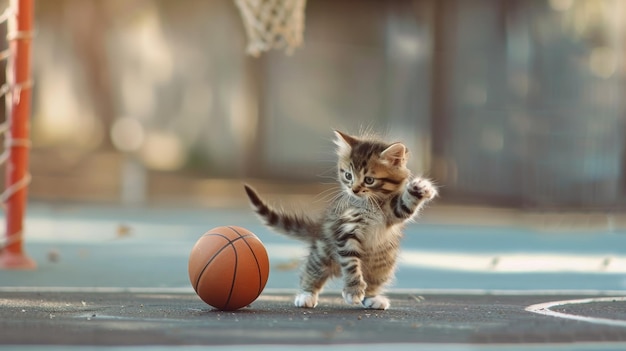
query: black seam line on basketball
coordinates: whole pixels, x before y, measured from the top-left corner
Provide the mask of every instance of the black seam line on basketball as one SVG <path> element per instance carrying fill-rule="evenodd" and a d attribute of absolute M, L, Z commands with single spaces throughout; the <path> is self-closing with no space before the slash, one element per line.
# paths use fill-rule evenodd
<path fill-rule="evenodd" d="M 219 236 L 224 238 L 229 241 L 213 255 L 204 266 L 199 274 L 194 286 L 194 289 L 197 293 L 197 288 L 202 277 L 206 269 L 219 254 L 230 244 L 231 244 L 230 240 L 225 236 L 221 234 L 215 233 L 210 233 L 202 235 L 205 236 Z"/>
<path fill-rule="evenodd" d="M 233 249 L 235 259 L 233 275 L 232 281 L 228 297 L 224 305 L 226 309 L 229 304 L 232 296 L 232 292 L 233 292 L 237 274 L 238 260 L 238 254 L 236 249 L 234 246 L 233 242 L 237 240 L 242 239 L 242 237 L 241 237 L 234 240 L 229 243 Z"/>
<path fill-rule="evenodd" d="M 232 292 L 233 294 L 234 287 L 236 280 L 237 275 L 238 259 L 238 253 L 233 243 L 236 241 L 241 240 L 245 241 L 245 236 L 243 236 L 236 230 L 232 227 L 228 226 L 229 229 L 236 233 L 240 237 L 230 241 L 229 242 L 229 243 L 233 249 L 235 259 L 233 275 L 231 286 L 229 292 L 228 297 L 224 305 L 224 308 L 228 306 L 232 297 Z"/>
<path fill-rule="evenodd" d="M 198 277 L 194 286 L 193 286 L 195 291 L 197 291 L 197 288 L 202 277 L 206 269 L 212 262 L 224 249 L 230 245 L 233 246 L 232 243 L 238 240 L 242 239 L 242 237 L 238 238 L 235 239 L 231 241 L 230 239 L 222 234 L 216 233 L 206 233 L 202 236 L 218 236 L 223 238 L 227 240 L 228 242 L 213 255 L 206 264 L 201 271 Z"/>
<path fill-rule="evenodd" d="M 254 251 L 251 247 L 249 243 L 244 238 L 243 242 L 247 245 L 255 260 L 257 267 L 259 279 L 259 287 L 258 294 L 260 295 L 262 291 L 262 276 L 260 266 L 258 260 Z M 253 236 L 249 235 L 244 236 L 235 229 L 234 228 L 229 226 L 228 228 L 232 230 L 237 234 L 242 238 L 251 237 Z"/>
<path fill-rule="evenodd" d="M 237 274 L 238 260 L 238 254 L 236 249 L 234 245 L 234 242 L 244 239 L 246 237 L 240 236 L 240 237 L 233 240 L 229 240 L 229 243 L 225 245 L 225 247 L 220 250 L 221 251 L 227 246 L 230 245 L 233 249 L 235 261 L 234 264 L 234 268 L 232 281 L 227 300 L 226 301 L 223 308 L 227 308 L 229 304 L 232 297 L 232 292 L 233 292 Z"/>
<path fill-rule="evenodd" d="M 229 242 L 223 246 L 219 251 L 215 253 L 203 268 L 199 274 L 199 275 L 194 286 L 193 287 L 196 292 L 197 292 L 197 288 L 204 272 L 209 265 L 215 258 L 218 254 L 226 248 L 230 242 L 230 239 L 222 234 L 218 233 L 206 233 L 202 235 L 202 237 L 207 236 L 218 236 L 223 238 L 227 240 Z"/>

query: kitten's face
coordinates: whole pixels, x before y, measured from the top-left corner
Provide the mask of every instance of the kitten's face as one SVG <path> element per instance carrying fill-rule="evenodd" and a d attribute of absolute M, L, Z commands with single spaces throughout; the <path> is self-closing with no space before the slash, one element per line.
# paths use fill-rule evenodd
<path fill-rule="evenodd" d="M 401 191 L 410 172 L 406 167 L 407 151 L 405 146 L 400 143 L 389 144 L 372 138 L 365 139 L 352 137 L 336 131 L 336 139 L 338 159 L 338 177 L 343 189 L 352 196 L 369 199 L 378 198 Z"/>

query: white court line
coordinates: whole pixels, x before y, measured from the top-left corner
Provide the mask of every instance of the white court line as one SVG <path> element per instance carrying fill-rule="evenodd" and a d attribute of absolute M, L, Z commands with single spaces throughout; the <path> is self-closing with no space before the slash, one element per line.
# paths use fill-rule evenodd
<path fill-rule="evenodd" d="M 595 324 L 599 324 L 620 327 L 626 327 L 626 321 L 604 318 L 600 318 L 576 315 L 552 311 L 550 308 L 567 305 L 578 304 L 584 304 L 598 302 L 615 302 L 619 301 L 621 302 L 626 301 L 626 297 L 600 297 L 598 298 L 592 298 L 572 300 L 557 301 L 538 304 L 528 306 L 525 310 L 529 312 L 560 318 L 581 321 Z"/>
<path fill-rule="evenodd" d="M 422 268 L 489 273 L 524 273 L 528 272 L 539 273 L 549 273 L 560 272 L 609 274 L 626 273 L 626 255 L 615 255 L 560 253 L 466 253 L 445 251 L 417 250 L 403 249 L 397 264 L 402 267 Z M 305 257 L 309 253 L 304 247 L 294 244 L 267 244 L 266 248 L 270 257 L 277 259 L 291 260 L 298 257 Z"/>

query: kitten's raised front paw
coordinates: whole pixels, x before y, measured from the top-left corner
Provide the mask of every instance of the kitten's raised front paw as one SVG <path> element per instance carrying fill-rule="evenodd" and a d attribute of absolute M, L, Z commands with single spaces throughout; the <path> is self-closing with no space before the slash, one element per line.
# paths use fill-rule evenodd
<path fill-rule="evenodd" d="M 344 299 L 347 304 L 354 305 L 361 304 L 364 298 L 364 291 L 363 289 L 353 288 L 347 288 L 343 290 L 342 295 Z"/>
<path fill-rule="evenodd" d="M 425 200 L 430 200 L 437 196 L 437 190 L 435 186 L 427 179 L 423 178 L 414 178 L 408 185 L 407 191 L 413 196 L 420 200 L 424 199 Z"/>
<path fill-rule="evenodd" d="M 368 297 L 364 298 L 362 302 L 362 303 L 364 307 L 370 309 L 385 310 L 389 308 L 390 304 L 390 303 L 389 299 L 383 296 L 379 295 L 378 296 Z"/>
<path fill-rule="evenodd" d="M 307 308 L 314 308 L 317 306 L 318 302 L 318 295 L 310 292 L 303 292 L 295 296 L 295 298 L 294 303 L 296 307 Z"/>

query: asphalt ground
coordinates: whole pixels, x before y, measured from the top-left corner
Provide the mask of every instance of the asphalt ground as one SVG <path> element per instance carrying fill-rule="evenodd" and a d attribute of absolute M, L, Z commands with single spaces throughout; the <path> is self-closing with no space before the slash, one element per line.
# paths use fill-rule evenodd
<path fill-rule="evenodd" d="M 297 288 L 297 259 L 303 255 L 302 245 L 269 232 L 247 210 L 202 210 L 136 209 L 66 207 L 36 207 L 29 212 L 26 252 L 39 263 L 35 271 L 0 271 L 0 349 L 135 349 L 146 346 L 152 349 L 192 349 L 205 345 L 220 349 L 277 350 L 283 348 L 359 350 L 379 349 L 490 350 L 626 350 L 626 278 L 621 261 L 626 253 L 626 236 L 622 230 L 603 230 L 546 232 L 506 225 L 490 226 L 450 224 L 424 219 L 421 223 L 409 226 L 403 247 L 407 253 L 399 265 L 396 282 L 389 288 L 392 305 L 388 311 L 374 311 L 345 305 L 339 294 L 340 283 L 331 282 L 316 309 L 293 308 L 292 300 Z M 216 311 L 200 300 L 191 289 L 186 270 L 188 254 L 198 237 L 212 227 L 231 224 L 243 226 L 255 232 L 264 242 L 270 255 L 270 278 L 266 290 L 250 307 L 232 312 Z M 564 271 L 561 263 L 574 269 Z M 524 254 L 531 260 L 519 259 Z"/>
<path fill-rule="evenodd" d="M 339 294 L 329 293 L 323 296 L 318 307 L 314 309 L 301 309 L 293 307 L 291 294 L 267 291 L 248 307 L 235 311 L 218 311 L 205 304 L 193 293 L 143 290 L 135 292 L 89 291 L 1 291 L 0 296 L 0 338 L 3 344 L 60 345 L 106 345 L 110 346 L 151 345 L 235 345 L 281 344 L 286 345 L 365 344 L 513 344 L 596 342 L 626 342 L 626 327 L 551 317 L 525 311 L 528 306 L 555 300 L 555 296 L 425 294 L 391 293 L 392 309 L 384 311 L 371 310 L 345 305 Z M 626 321 L 626 305 L 621 301 L 594 302 L 586 305 L 563 305 L 553 310 L 576 316 L 599 316 L 613 320 Z M 558 296 L 562 300 L 590 299 L 590 296 Z"/>

